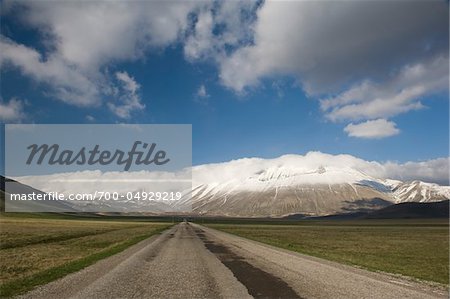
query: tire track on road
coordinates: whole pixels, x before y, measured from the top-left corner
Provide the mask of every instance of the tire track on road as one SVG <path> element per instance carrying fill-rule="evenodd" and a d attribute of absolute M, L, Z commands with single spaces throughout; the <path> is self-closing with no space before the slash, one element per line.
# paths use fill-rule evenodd
<path fill-rule="evenodd" d="M 196 234 L 203 242 L 206 248 L 216 256 L 227 268 L 231 270 L 234 275 L 247 289 L 250 295 L 251 295 L 255 298 L 290 298 L 294 299 L 301 298 L 288 284 L 281 279 L 250 264 L 243 258 L 234 253 L 224 245 L 213 242 L 206 237 L 203 230 L 197 228 L 194 230 Z"/>

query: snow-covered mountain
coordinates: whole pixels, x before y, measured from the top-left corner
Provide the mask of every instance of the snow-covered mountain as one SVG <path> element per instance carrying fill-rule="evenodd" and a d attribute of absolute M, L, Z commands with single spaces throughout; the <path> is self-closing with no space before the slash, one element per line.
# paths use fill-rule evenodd
<path fill-rule="evenodd" d="M 195 214 L 247 217 L 282 216 L 293 214 L 301 214 L 317 216 L 382 208 L 395 203 L 406 202 L 430 202 L 450 199 L 450 187 L 417 181 L 407 182 L 383 178 L 384 174 L 382 165 L 376 162 L 367 162 L 348 155 L 333 156 L 316 152 L 311 152 L 304 156 L 288 155 L 273 159 L 260 159 L 256 158 L 235 160 L 230 162 L 198 166 L 193 169 L 194 180 L 192 194 L 175 205 L 186 209 L 186 205 L 190 205 Z"/>
<path fill-rule="evenodd" d="M 244 217 L 278 217 L 293 214 L 301 214 L 317 216 L 376 209 L 397 203 L 408 202 L 431 202 L 450 199 L 450 187 L 410 179 L 417 178 L 436 180 L 433 174 L 438 173 L 437 179 L 448 179 L 448 166 L 449 160 L 444 158 L 433 160 L 429 163 L 420 162 L 403 164 L 371 162 L 348 155 L 333 155 L 316 152 L 310 152 L 305 155 L 286 155 L 273 159 L 247 158 L 221 163 L 200 165 L 174 173 L 156 172 L 113 172 L 89 171 L 14 178 L 22 183 L 44 192 L 58 192 L 66 194 L 81 192 L 92 194 L 99 190 L 124 194 L 129 192 L 152 191 L 162 186 L 164 191 L 183 190 L 181 200 L 174 201 L 154 202 L 134 200 L 104 201 L 70 202 L 74 208 L 84 211 L 148 212 L 158 214 L 168 212 L 202 215 Z M 192 172 L 192 187 L 189 181 Z M 161 181 L 168 181 L 163 186 Z"/>
<path fill-rule="evenodd" d="M 428 183 L 419 181 L 405 182 L 391 180 L 387 180 L 386 185 L 390 186 L 393 193 L 395 199 L 395 203 L 408 202 L 431 202 L 438 201 L 442 199 L 450 199 L 450 187 L 446 186 L 441 186 L 437 184 L 432 183 Z"/>

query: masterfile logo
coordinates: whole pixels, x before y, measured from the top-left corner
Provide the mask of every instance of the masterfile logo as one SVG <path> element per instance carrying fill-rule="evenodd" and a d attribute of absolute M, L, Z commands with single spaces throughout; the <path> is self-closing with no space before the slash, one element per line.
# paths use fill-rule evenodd
<path fill-rule="evenodd" d="M 156 165 L 163 165 L 171 161 L 166 156 L 166 151 L 162 150 L 155 150 L 158 144 L 154 143 L 150 144 L 140 141 L 135 141 L 130 151 L 126 152 L 116 149 L 114 152 L 107 150 L 100 151 L 100 145 L 96 144 L 93 149 L 87 151 L 86 147 L 82 147 L 79 151 L 67 150 L 60 151 L 60 146 L 57 144 L 50 145 L 46 144 L 39 145 L 34 143 L 26 148 L 30 150 L 30 154 L 26 162 L 27 166 L 33 163 L 40 165 L 47 159 L 47 163 L 50 165 L 60 164 L 58 165 L 69 165 L 73 164 L 82 165 L 93 165 L 97 164 L 102 165 L 107 165 L 113 163 L 120 165 L 124 165 L 124 170 L 128 171 L 133 163 L 140 164 L 149 165 L 153 163 Z M 140 146 L 143 150 L 138 150 Z"/>
<path fill-rule="evenodd" d="M 183 212 L 190 209 L 189 205 L 180 203 L 189 200 L 191 193 L 192 140 L 191 133 L 191 125 L 5 125 L 5 175 L 11 179 L 4 184 L 8 195 L 6 202 L 6 212 L 53 212 L 57 211 L 108 212 Z"/>

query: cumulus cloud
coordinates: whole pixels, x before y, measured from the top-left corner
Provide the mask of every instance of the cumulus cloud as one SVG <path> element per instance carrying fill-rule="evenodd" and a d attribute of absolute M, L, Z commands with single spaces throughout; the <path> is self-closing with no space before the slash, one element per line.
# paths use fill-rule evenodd
<path fill-rule="evenodd" d="M 332 167 L 345 170 L 352 169 L 361 172 L 361 175 L 368 175 L 376 179 L 396 179 L 404 181 L 420 180 L 445 185 L 449 185 L 449 158 L 442 158 L 420 162 L 408 162 L 404 163 L 367 161 L 350 155 L 332 155 L 319 152 L 310 152 L 305 155 L 287 155 L 272 159 L 249 158 L 234 160 L 229 162 L 201 165 L 175 172 L 151 172 L 147 171 L 129 172 L 116 172 L 86 171 L 35 176 L 13 177 L 18 181 L 46 192 L 77 193 L 81 183 L 86 193 L 94 193 L 101 185 L 103 189 L 121 193 L 125 193 L 131 190 L 149 190 L 153 187 L 152 180 L 162 180 L 179 181 L 181 185 L 171 184 L 172 188 L 192 186 L 189 182 L 192 173 L 193 185 L 224 183 L 236 180 L 244 181 L 267 170 L 283 169 L 284 172 L 289 171 L 310 174 L 320 169 L 325 169 Z"/>
<path fill-rule="evenodd" d="M 344 128 L 344 130 L 349 136 L 354 137 L 370 139 L 376 139 L 383 138 L 396 135 L 400 133 L 400 130 L 397 128 L 395 123 L 391 121 L 387 121 L 386 119 L 379 119 L 375 120 L 367 121 L 362 123 L 356 124 L 351 123 Z"/>
<path fill-rule="evenodd" d="M 213 20 L 212 10 L 207 9 L 198 14 L 199 15 L 192 34 L 188 37 L 184 46 L 184 53 L 187 58 L 191 60 L 205 58 L 208 54 L 212 53 L 216 50 L 213 45 L 215 38 L 214 39 L 213 28 L 214 25 Z"/>
<path fill-rule="evenodd" d="M 257 87 L 263 78 L 274 78 L 281 75 L 294 77 L 310 97 L 319 99 L 326 118 L 333 121 L 368 120 L 393 117 L 401 113 L 423 108 L 422 98 L 448 89 L 448 16 L 448 4 L 442 1 L 414 2 L 392 1 L 300 1 L 292 2 L 266 1 L 257 11 L 253 25 L 248 28 L 254 38 L 252 42 L 219 59 L 220 77 L 222 83 L 240 94 L 250 87 Z"/>
<path fill-rule="evenodd" d="M 141 101 L 141 99 L 138 93 L 140 86 L 127 72 L 116 72 L 115 75 L 120 84 L 120 90 L 116 89 L 116 93 L 119 93 L 118 99 L 118 103 L 108 102 L 108 106 L 111 111 L 119 117 L 125 119 L 130 118 L 132 112 L 136 110 L 142 110 L 146 107 Z"/>
<path fill-rule="evenodd" d="M 296 76 L 309 94 L 317 94 L 340 91 L 343 84 L 363 78 L 384 78 L 394 67 L 417 62 L 434 55 L 446 53 L 448 48 L 448 8 L 446 3 L 441 1 L 425 2 L 411 2 L 407 4 L 401 1 L 386 2 L 372 1 L 303 1 L 289 2 L 267 1 L 259 8 L 255 22 L 248 30 L 253 31 L 254 42 L 238 49 L 231 55 L 222 60 L 220 74 L 223 84 L 240 92 L 245 87 L 257 84 L 261 78 L 282 74 Z"/>
<path fill-rule="evenodd" d="M 2 4 L 3 14 L 15 14 L 23 24 L 40 32 L 40 44 L 44 46 L 38 49 L 23 45 L 1 35 L 0 67 L 12 66 L 18 69 L 25 75 L 46 86 L 46 95 L 73 105 L 89 107 L 101 105 L 105 99 L 117 95 L 116 100 L 122 104 L 108 104 L 109 108 L 121 118 L 128 118 L 133 110 L 139 110 L 143 107 L 136 93 L 130 89 L 126 78 L 118 76 L 110 78 L 105 67 L 119 62 L 136 60 L 144 57 L 146 53 L 163 48 L 178 40 L 180 36 L 187 28 L 189 21 L 189 16 L 200 4 L 194 1 L 176 2 L 149 1 L 129 2 L 115 1 L 69 2 L 25 1 L 6 1 Z M 126 94 L 116 93 L 116 89 L 123 89 Z"/>
<path fill-rule="evenodd" d="M 326 114 L 326 117 L 333 121 L 351 119 L 351 120 L 366 119 L 371 119 L 379 117 L 391 117 L 401 113 L 424 108 L 420 100 L 425 95 L 445 90 L 448 86 L 448 76 L 449 64 L 448 57 L 440 56 L 425 63 L 404 66 L 400 72 L 382 84 L 371 81 L 365 81 L 352 87 L 344 92 L 334 97 L 320 100 L 321 108 Z"/>
<path fill-rule="evenodd" d="M 426 161 L 418 162 L 408 162 L 401 164 L 393 162 L 388 162 L 383 164 L 384 169 L 385 177 L 390 177 L 396 179 L 410 181 L 415 180 L 419 180 L 437 183 L 443 185 L 449 185 L 449 170 L 450 158 L 439 158 Z"/>
<path fill-rule="evenodd" d="M 7 0 L 2 3 L 3 13 L 19 15 L 23 24 L 40 32 L 40 48 L 32 48 L 6 38 L 1 38 L 0 66 L 13 65 L 25 75 L 47 86 L 49 95 L 70 104 L 81 106 L 99 106 L 107 99 L 110 110 L 121 118 L 129 118 L 133 111 L 141 110 L 142 104 L 128 89 L 128 101 L 116 90 L 123 89 L 124 81 L 106 73 L 118 63 L 143 59 L 149 54 L 175 44 L 181 45 L 185 58 L 191 62 L 210 60 L 217 65 L 221 84 L 239 93 L 259 85 L 263 79 L 281 76 L 293 76 L 309 97 L 319 99 L 325 117 L 332 121 L 361 121 L 390 118 L 402 113 L 423 108 L 422 97 L 447 89 L 448 77 L 448 4 L 444 1 L 263 1 L 133 1 L 129 2 L 117 1 L 60 2 Z"/>
<path fill-rule="evenodd" d="M 382 163 L 375 161 L 367 161 L 351 155 L 334 155 L 317 152 L 309 152 L 304 155 L 287 155 L 272 159 L 250 158 L 240 159 L 227 162 L 201 165 L 193 167 L 193 177 L 195 184 L 205 183 L 210 184 L 235 180 L 243 180 L 269 169 L 280 168 L 307 173 L 314 171 L 320 168 L 334 167 L 340 169 L 346 169 L 350 168 L 379 179 L 396 179 L 406 181 L 419 180 L 436 183 L 443 185 L 449 185 L 449 158 L 440 158 L 426 161 L 399 163 L 390 161 Z"/>
<path fill-rule="evenodd" d="M 56 53 L 68 62 L 86 70 L 92 69 L 96 71 L 99 67 L 112 61 L 121 61 L 140 58 L 151 48 L 164 47 L 175 41 L 188 26 L 188 14 L 195 10 L 200 4 L 195 1 L 140 1 L 136 2 L 112 1 L 79 1 L 57 2 L 35 1 L 9 1 L 9 6 L 20 9 L 23 22 L 41 31 L 48 44 L 54 48 Z"/>
<path fill-rule="evenodd" d="M 23 75 L 28 76 L 38 82 L 49 86 L 48 93 L 52 96 L 67 103 L 79 106 L 91 106 L 99 103 L 100 86 L 74 67 L 67 64 L 61 57 L 55 56 L 48 57 L 45 61 L 41 54 L 34 49 L 15 42 L 5 37 L 0 36 L 0 67 L 3 68 L 9 66 L 13 66 L 19 69 Z"/>
<path fill-rule="evenodd" d="M 184 42 L 184 53 L 186 58 L 191 61 L 210 59 L 218 63 L 227 56 L 229 50 L 241 47 L 250 43 L 252 39 L 252 33 L 251 28 L 254 20 L 253 15 L 259 5 L 256 1 L 237 0 L 235 1 L 226 1 L 204 2 L 206 4 L 199 9 L 193 28 L 188 31 L 187 36 Z"/>
<path fill-rule="evenodd" d="M 4 123 L 11 123 L 18 122 L 24 119 L 25 118 L 24 107 L 24 103 L 21 99 L 13 98 L 8 101 L 9 102 L 4 102 L 0 101 L 0 121 Z"/>

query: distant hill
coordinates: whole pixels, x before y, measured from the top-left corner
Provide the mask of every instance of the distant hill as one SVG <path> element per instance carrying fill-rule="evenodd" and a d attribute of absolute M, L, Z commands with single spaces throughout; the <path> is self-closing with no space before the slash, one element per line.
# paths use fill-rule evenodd
<path fill-rule="evenodd" d="M 37 202 L 33 201 L 15 201 L 9 200 L 7 204 L 8 204 L 8 211 L 20 212 L 24 211 L 28 212 L 31 210 L 37 212 L 43 211 L 44 212 L 78 212 L 64 202 L 56 201 L 41 201 Z M 28 194 L 32 193 L 39 194 L 44 194 L 46 193 L 11 179 L 0 176 L 0 208 L 2 212 L 5 211 L 6 201 L 8 197 L 8 193 L 6 194 L 5 183 L 9 183 L 8 186 L 8 191 L 9 193 Z"/>
<path fill-rule="evenodd" d="M 293 220 L 311 219 L 320 220 L 342 220 L 365 219 L 409 219 L 442 218 L 449 218 L 449 200 L 445 200 L 438 202 L 424 203 L 410 202 L 391 205 L 374 211 L 370 211 L 346 213 L 328 215 L 324 216 L 312 217 L 300 214 L 295 214 L 284 217 L 282 219 Z"/>
<path fill-rule="evenodd" d="M 4 212 L 5 210 L 5 196 L 4 191 L 0 190 L 0 212 Z"/>
<path fill-rule="evenodd" d="M 0 212 L 4 212 L 5 210 L 5 192 L 4 194 L 5 188 L 5 177 L 4 177 L 0 175 Z"/>
<path fill-rule="evenodd" d="M 428 203 L 407 202 L 389 206 L 376 211 L 370 212 L 362 218 L 368 219 L 372 219 L 415 218 L 449 218 L 449 199 L 444 201 Z"/>

